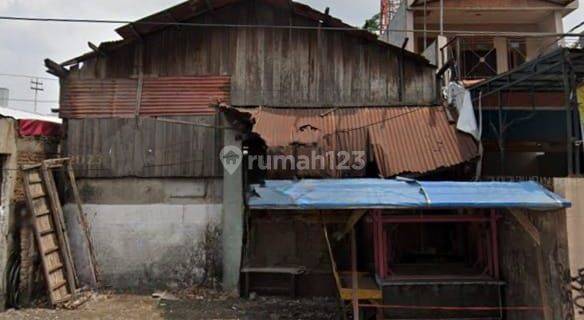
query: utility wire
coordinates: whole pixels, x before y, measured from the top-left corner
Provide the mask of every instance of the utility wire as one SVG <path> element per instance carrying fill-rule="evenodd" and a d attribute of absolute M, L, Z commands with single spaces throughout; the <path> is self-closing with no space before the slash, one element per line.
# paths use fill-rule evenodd
<path fill-rule="evenodd" d="M 15 99 L 9 98 L 8 101 L 21 102 L 35 102 L 35 100 L 33 99 Z M 59 101 L 57 100 L 36 100 L 37 103 L 59 103 Z"/>
<path fill-rule="evenodd" d="M 210 27 L 233 28 L 248 28 L 298 30 L 320 30 L 343 31 L 356 31 L 360 30 L 367 32 L 366 30 L 351 26 L 343 27 L 317 26 L 281 25 L 247 24 L 228 24 L 206 23 L 174 22 L 137 21 L 121 20 L 93 19 L 58 18 L 46 17 L 27 17 L 5 16 L 0 16 L 0 20 L 13 21 L 45 22 L 66 23 L 81 23 L 104 24 L 129 24 L 133 25 L 166 26 L 191 27 Z M 579 33 L 561 33 L 539 32 L 511 32 L 489 31 L 444 30 L 443 34 L 450 34 L 472 36 L 500 36 L 541 37 L 572 36 L 576 37 L 583 36 Z M 413 29 L 390 29 L 386 32 L 406 32 L 423 33 L 425 30 Z M 425 32 L 436 34 L 440 34 L 441 30 L 429 29 Z"/>
<path fill-rule="evenodd" d="M 32 79 L 48 80 L 53 81 L 59 81 L 59 79 L 47 77 L 43 77 L 28 75 L 20 74 L 4 73 L 0 73 L 0 76 L 5 77 L 21 78 Z"/>

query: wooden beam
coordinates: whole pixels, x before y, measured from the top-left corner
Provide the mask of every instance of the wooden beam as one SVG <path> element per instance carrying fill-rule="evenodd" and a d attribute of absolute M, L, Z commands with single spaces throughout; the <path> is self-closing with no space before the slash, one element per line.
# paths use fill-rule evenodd
<path fill-rule="evenodd" d="M 508 209 L 523 228 L 529 235 L 536 246 L 536 257 L 538 276 L 538 280 L 541 303 L 543 307 L 543 312 L 544 320 L 551 320 L 552 318 L 549 301 L 549 296 L 546 287 L 546 277 L 544 257 L 542 251 L 543 249 L 541 245 L 541 236 L 538 229 L 530 221 L 525 213 L 517 209 Z"/>
<path fill-rule="evenodd" d="M 517 209 L 509 209 L 509 210 L 518 222 L 528 234 L 538 247 L 541 246 L 541 237 L 538 229 L 530 221 L 525 213 Z"/>
<path fill-rule="evenodd" d="M 368 212 L 365 210 L 360 210 L 355 212 L 351 215 L 346 223 L 345 227 L 340 231 L 336 233 L 335 233 L 334 237 L 336 241 L 340 241 L 341 240 L 354 229 L 355 224 Z"/>
<path fill-rule="evenodd" d="M 99 48 L 100 47 L 91 42 L 88 42 L 88 44 L 89 48 L 97 54 L 102 57 L 105 57 L 106 55 L 104 51 Z"/>
<path fill-rule="evenodd" d="M 92 288 L 97 289 L 99 285 L 99 282 L 97 270 L 97 263 L 94 249 L 89 232 L 89 225 L 83 211 L 82 203 L 80 193 L 76 181 L 72 164 L 69 158 L 66 163 L 66 169 L 69 182 L 77 208 L 77 217 L 82 228 L 83 234 L 86 240 L 86 244 L 89 252 L 89 264 L 92 280 L 91 278 L 92 283 L 91 284 Z"/>
<path fill-rule="evenodd" d="M 550 300 L 548 293 L 546 289 L 546 273 L 544 269 L 545 265 L 542 249 L 539 245 L 536 249 L 537 250 L 536 255 L 538 275 L 538 279 L 540 295 L 541 303 L 543 308 L 543 312 L 544 320 L 552 320 L 553 316 L 551 312 L 549 300 Z"/>
<path fill-rule="evenodd" d="M 142 35 L 140 34 L 135 25 L 133 23 L 129 25 L 136 38 L 141 42 L 143 41 Z"/>
<path fill-rule="evenodd" d="M 44 62 L 45 62 L 45 66 L 48 70 L 47 72 L 56 76 L 60 78 L 63 78 L 67 76 L 69 72 L 66 68 L 52 60 L 47 58 Z"/>
<path fill-rule="evenodd" d="M 337 288 L 339 296 L 340 308 L 341 306 L 343 320 L 347 320 L 346 312 L 345 307 L 343 296 L 343 289 L 339 274 L 337 270 L 333 253 L 326 225 L 325 225 L 323 221 L 322 225 L 324 237 L 327 246 L 327 250 L 329 255 L 331 270 L 333 274 Z"/>
<path fill-rule="evenodd" d="M 351 261 L 352 283 L 352 294 L 353 316 L 353 320 L 359 320 L 359 299 L 358 295 L 359 291 L 358 278 L 357 267 L 358 269 L 357 262 L 357 256 L 356 233 L 354 227 L 351 231 Z"/>

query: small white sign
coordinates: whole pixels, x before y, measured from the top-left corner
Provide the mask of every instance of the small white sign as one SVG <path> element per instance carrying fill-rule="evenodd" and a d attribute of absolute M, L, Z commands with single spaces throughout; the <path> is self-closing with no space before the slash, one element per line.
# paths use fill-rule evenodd
<path fill-rule="evenodd" d="M 225 170 L 231 175 L 233 175 L 241 165 L 243 158 L 243 154 L 241 149 L 235 146 L 225 146 L 221 151 L 219 156 Z"/>

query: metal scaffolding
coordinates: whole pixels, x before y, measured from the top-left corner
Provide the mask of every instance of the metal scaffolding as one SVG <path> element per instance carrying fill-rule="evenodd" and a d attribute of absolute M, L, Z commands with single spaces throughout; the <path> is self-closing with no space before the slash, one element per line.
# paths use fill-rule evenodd
<path fill-rule="evenodd" d="M 560 48 L 541 57 L 532 60 L 515 69 L 481 82 L 469 88 L 474 94 L 474 101 L 480 102 L 493 95 L 498 98 L 498 115 L 501 120 L 503 113 L 503 102 L 501 98 L 502 94 L 513 95 L 527 93 L 531 96 L 532 112 L 536 112 L 534 95 L 538 93 L 551 94 L 558 94 L 564 98 L 563 108 L 565 115 L 565 147 L 567 175 L 581 175 L 582 141 L 582 128 L 578 106 L 577 93 L 578 84 L 584 80 L 584 49 Z M 505 144 L 504 126 L 500 124 L 497 129 L 501 147 Z M 551 122 L 549 126 L 560 125 Z"/>

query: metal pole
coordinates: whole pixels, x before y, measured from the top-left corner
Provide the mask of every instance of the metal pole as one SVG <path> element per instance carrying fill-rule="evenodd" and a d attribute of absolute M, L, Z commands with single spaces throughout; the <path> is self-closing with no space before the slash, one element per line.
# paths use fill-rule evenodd
<path fill-rule="evenodd" d="M 440 35 L 443 36 L 444 34 L 444 0 L 440 0 Z"/>
<path fill-rule="evenodd" d="M 423 38 L 424 44 L 424 51 L 427 47 L 427 1 L 424 1 L 424 20 L 423 18 L 424 24 Z M 437 42 L 436 42 L 437 44 L 439 43 Z"/>
<path fill-rule="evenodd" d="M 34 112 L 37 113 L 38 96 L 38 92 L 40 91 L 44 91 L 43 86 L 43 82 L 40 81 L 39 78 L 35 78 L 31 80 L 31 85 L 30 89 L 34 91 Z"/>
<path fill-rule="evenodd" d="M 496 213 L 493 208 L 490 213 L 491 237 L 491 241 L 493 260 L 493 273 L 495 278 L 499 280 L 499 260 L 498 241 L 497 218 Z"/>
<path fill-rule="evenodd" d="M 504 138 L 503 117 L 503 101 L 502 96 L 503 92 L 499 90 L 498 95 L 498 130 L 499 128 L 498 137 L 498 141 L 500 156 L 500 174 L 504 175 L 506 173 L 505 156 L 505 142 Z"/>
<path fill-rule="evenodd" d="M 572 122 L 573 127 L 572 131 L 574 138 L 574 143 L 578 137 L 578 133 L 582 131 L 579 107 L 577 88 L 577 84 L 575 71 L 572 65 L 570 65 L 570 70 L 569 74 L 570 82 L 571 101 L 570 104 L 571 106 Z M 574 170 L 576 175 L 581 175 L 581 161 L 580 157 L 582 152 L 582 142 L 578 140 L 578 144 L 572 144 L 574 147 L 574 156 L 575 166 Z M 582 136 L 579 137 L 582 139 Z"/>
<path fill-rule="evenodd" d="M 570 176 L 574 173 L 573 156 L 572 126 L 571 94 L 570 86 L 570 82 L 568 74 L 568 63 L 566 58 L 566 54 L 567 53 L 563 52 L 562 57 L 562 68 L 565 105 L 566 118 L 566 122 L 567 132 L 566 131 L 567 139 L 566 143 L 567 151 L 567 164 L 568 176 Z"/>

